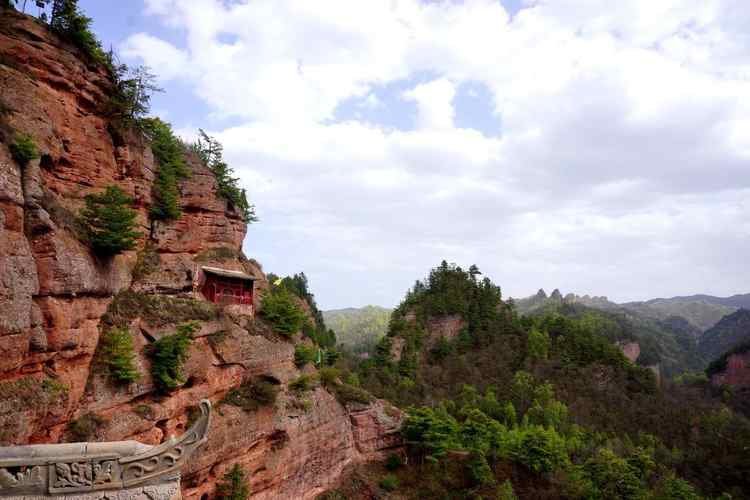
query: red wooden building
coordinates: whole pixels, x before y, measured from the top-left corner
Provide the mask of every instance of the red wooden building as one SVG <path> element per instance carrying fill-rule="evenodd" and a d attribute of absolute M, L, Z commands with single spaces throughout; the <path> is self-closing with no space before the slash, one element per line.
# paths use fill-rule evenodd
<path fill-rule="evenodd" d="M 253 286 L 256 278 L 243 272 L 203 266 L 201 269 L 203 275 L 199 282 L 199 289 L 202 295 L 208 300 L 214 303 L 225 305 L 230 304 L 253 305 Z"/>

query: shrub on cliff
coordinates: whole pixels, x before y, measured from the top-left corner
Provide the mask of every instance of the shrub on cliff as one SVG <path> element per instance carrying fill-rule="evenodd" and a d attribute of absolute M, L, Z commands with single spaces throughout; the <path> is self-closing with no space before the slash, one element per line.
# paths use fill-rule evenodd
<path fill-rule="evenodd" d="M 290 336 L 301 330 L 306 318 L 306 316 L 295 300 L 294 296 L 290 292 L 285 289 L 278 289 L 274 291 L 263 295 L 261 311 L 266 320 L 270 322 L 274 330 L 284 336 Z"/>
<path fill-rule="evenodd" d="M 27 134 L 17 134 L 14 142 L 9 147 L 12 157 L 19 165 L 24 166 L 30 161 L 39 157 L 38 149 L 32 137 Z"/>
<path fill-rule="evenodd" d="M 250 491 L 244 470 L 238 464 L 234 464 L 234 466 L 223 476 L 223 480 L 217 484 L 216 494 L 216 498 L 222 500 L 245 500 L 248 498 Z"/>
<path fill-rule="evenodd" d="M 184 147 L 180 139 L 175 136 L 170 125 L 158 118 L 145 118 L 140 121 L 145 134 L 150 139 L 152 152 L 159 166 L 153 188 L 154 202 L 150 212 L 151 217 L 156 220 L 176 220 L 181 216 L 179 182 L 182 179 L 189 177 L 190 173 L 185 162 L 184 153 Z"/>
<path fill-rule="evenodd" d="M 101 350 L 102 358 L 110 378 L 114 383 L 128 383 L 133 382 L 139 379 L 140 375 L 135 364 L 135 356 L 132 337 L 126 328 L 115 328 L 107 331 L 103 336 Z"/>
<path fill-rule="evenodd" d="M 274 404 L 277 398 L 279 391 L 278 384 L 266 379 L 256 379 L 244 381 L 238 388 L 230 390 L 222 402 L 239 407 L 246 411 L 254 411 L 263 406 L 270 406 Z"/>
<path fill-rule="evenodd" d="M 93 413 L 86 413 L 77 419 L 69 421 L 66 427 L 66 432 L 65 439 L 69 442 L 84 442 L 92 440 L 95 437 L 97 430 L 106 424 L 106 420 L 102 417 Z"/>
<path fill-rule="evenodd" d="M 148 354 L 152 361 L 151 371 L 156 387 L 160 392 L 164 393 L 174 390 L 185 382 L 182 370 L 183 365 L 188 356 L 187 352 L 192 342 L 192 334 L 197 330 L 198 326 L 194 321 L 177 326 L 175 334 L 166 336 L 153 343 L 148 350 Z"/>
<path fill-rule="evenodd" d="M 80 219 L 87 232 L 87 237 L 97 255 L 111 256 L 134 248 L 140 233 L 134 231 L 137 213 L 130 208 L 133 202 L 119 187 L 109 185 L 103 193 L 87 195 L 85 199 L 86 205 L 81 214 Z"/>

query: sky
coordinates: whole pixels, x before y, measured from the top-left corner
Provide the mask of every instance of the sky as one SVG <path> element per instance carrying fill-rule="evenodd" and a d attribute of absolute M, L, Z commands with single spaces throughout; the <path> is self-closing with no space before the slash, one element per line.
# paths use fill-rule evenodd
<path fill-rule="evenodd" d="M 750 292 L 750 2 L 743 0 L 476 0 L 454 1 L 384 0 L 80 0 L 104 45 L 113 47 L 127 64 L 151 66 L 165 92 L 154 97 L 152 110 L 190 140 L 200 126 L 219 139 L 261 219 L 248 230 L 243 250 L 277 275 L 305 271 L 321 308 L 397 304 L 411 285 L 444 259 L 466 267 L 474 263 L 511 297 L 527 296 L 539 289 L 607 296 L 616 302 L 695 293 L 722 295 Z"/>

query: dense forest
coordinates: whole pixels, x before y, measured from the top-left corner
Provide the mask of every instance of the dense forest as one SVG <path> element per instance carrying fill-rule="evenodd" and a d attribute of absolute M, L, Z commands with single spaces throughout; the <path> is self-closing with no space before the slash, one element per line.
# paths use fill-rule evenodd
<path fill-rule="evenodd" d="M 403 433 L 408 449 L 408 466 L 395 458 L 388 461 L 378 488 L 396 490 L 408 498 L 442 498 L 448 491 L 450 498 L 580 498 L 648 498 L 661 499 L 744 498 L 750 487 L 750 421 L 727 406 L 702 377 L 684 377 L 677 383 L 664 379 L 660 385 L 651 369 L 630 362 L 614 342 L 634 336 L 615 318 L 588 308 L 554 308 L 526 316 L 519 314 L 511 301 L 503 301 L 500 288 L 473 266 L 466 270 L 444 262 L 411 289 L 392 315 L 388 331 L 369 360 L 346 359 L 349 377 L 377 396 L 386 398 L 408 411 Z M 435 335 L 435 320 L 460 317 L 456 335 Z M 339 493 L 348 493 L 363 476 L 355 474 Z"/>

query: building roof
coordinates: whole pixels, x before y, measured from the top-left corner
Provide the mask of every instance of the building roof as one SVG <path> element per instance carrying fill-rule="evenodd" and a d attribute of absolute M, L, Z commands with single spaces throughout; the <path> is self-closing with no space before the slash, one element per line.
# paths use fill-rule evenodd
<path fill-rule="evenodd" d="M 202 266 L 202 270 L 206 273 L 228 278 L 230 278 L 248 281 L 256 281 L 258 278 L 255 277 L 240 271 L 236 271 L 219 268 L 212 267 Z"/>

